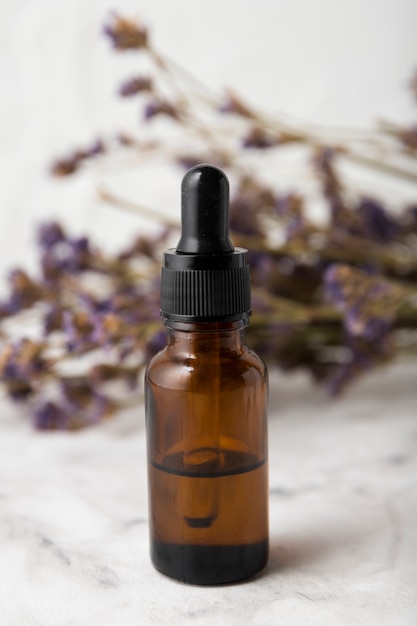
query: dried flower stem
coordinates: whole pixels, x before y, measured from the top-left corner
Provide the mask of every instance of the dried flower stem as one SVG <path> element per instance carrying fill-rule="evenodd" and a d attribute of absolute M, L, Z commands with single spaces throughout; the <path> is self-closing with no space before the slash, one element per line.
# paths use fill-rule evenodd
<path fill-rule="evenodd" d="M 168 216 L 155 209 L 146 207 L 137 203 L 120 197 L 103 186 L 99 186 L 97 190 L 100 199 L 106 203 L 131 213 L 145 217 L 165 225 L 178 228 L 179 224 L 178 220 L 173 220 Z"/>
<path fill-rule="evenodd" d="M 147 28 L 141 23 L 115 14 L 104 30 L 116 50 L 146 55 L 153 69 L 151 75 L 131 77 L 118 88 L 122 98 L 144 103 L 143 120 L 151 139 L 140 140 L 132 133 L 111 134 L 109 140 L 99 139 L 55 162 L 51 171 L 58 176 L 69 176 L 92 162 L 105 164 L 112 171 L 119 161 L 112 162 L 108 156 L 124 157 L 123 163 L 137 166 L 154 159 L 188 168 L 196 162 L 209 161 L 226 168 L 234 176 L 230 215 L 233 243 L 249 249 L 253 288 L 253 316 L 248 331 L 250 344 L 270 363 L 287 371 L 303 368 L 317 381 L 324 382 L 330 394 L 337 394 L 366 372 L 401 355 L 417 353 L 417 203 L 413 203 L 400 214 L 393 214 L 378 200 L 345 184 L 337 163 L 348 159 L 366 168 L 415 183 L 417 179 L 413 166 L 417 152 L 417 129 L 384 122 L 376 130 L 338 129 L 296 122 L 258 110 L 232 92 L 220 97 L 205 88 L 200 81 L 154 47 Z M 57 221 L 42 226 L 39 232 L 40 260 L 38 276 L 32 277 L 18 268 L 9 274 L 9 295 L 0 305 L 0 379 L 12 400 L 28 403 L 36 428 L 70 430 L 95 424 L 131 402 L 138 402 L 137 381 L 148 359 L 165 345 L 165 335 L 161 327 L 159 304 L 159 257 L 168 235 L 180 224 L 162 212 L 121 197 L 102 183 L 97 190 L 101 201 L 166 226 L 158 236 L 139 235 L 128 248 L 111 257 L 99 251 L 86 237 L 72 238 Z M 294 185 L 281 174 L 268 185 L 260 173 L 265 156 L 277 153 L 293 167 L 293 156 L 309 163 L 309 186 Z M 38 316 L 42 329 L 39 339 L 14 338 L 3 320 L 26 319 L 26 312 Z M 309 217 L 308 203 L 319 198 L 329 211 L 326 224 L 318 227 Z M 152 133 L 153 118 L 163 115 L 176 132 L 166 139 Z M 113 384 L 125 386 L 123 401 L 110 391 Z M 289 144 L 303 149 L 281 150 Z"/>

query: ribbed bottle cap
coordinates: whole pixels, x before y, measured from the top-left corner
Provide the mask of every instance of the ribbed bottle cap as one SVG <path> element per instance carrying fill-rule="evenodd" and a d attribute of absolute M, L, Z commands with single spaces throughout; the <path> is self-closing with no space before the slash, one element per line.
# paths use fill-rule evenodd
<path fill-rule="evenodd" d="M 182 182 L 182 228 L 181 237 L 177 247 L 164 252 L 161 281 L 161 313 L 163 317 L 184 321 L 198 321 L 205 322 L 242 319 L 250 314 L 250 284 L 249 267 L 247 263 L 247 250 L 240 248 L 234 248 L 229 236 L 229 182 L 223 171 L 211 165 L 204 164 L 193 167 L 185 175 Z"/>

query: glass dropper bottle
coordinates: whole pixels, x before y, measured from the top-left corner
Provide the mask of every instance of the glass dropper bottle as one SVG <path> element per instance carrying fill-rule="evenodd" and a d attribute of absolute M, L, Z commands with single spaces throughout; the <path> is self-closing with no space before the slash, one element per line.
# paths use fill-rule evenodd
<path fill-rule="evenodd" d="M 151 558 L 157 570 L 183 582 L 199 584 L 216 584 L 233 582 L 247 578 L 264 567 L 268 554 L 267 374 L 264 363 L 244 344 L 244 332 L 250 313 L 250 284 L 246 249 L 233 247 L 228 231 L 229 184 L 226 175 L 218 168 L 203 164 L 189 170 L 182 181 L 182 233 L 177 247 L 164 252 L 161 282 L 161 312 L 167 331 L 167 345 L 148 364 L 145 380 Z"/>

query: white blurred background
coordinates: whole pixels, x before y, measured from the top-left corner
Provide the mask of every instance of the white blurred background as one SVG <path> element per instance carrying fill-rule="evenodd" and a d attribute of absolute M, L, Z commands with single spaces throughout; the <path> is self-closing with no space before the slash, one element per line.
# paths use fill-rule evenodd
<path fill-rule="evenodd" d="M 135 102 L 121 102 L 115 91 L 122 80 L 135 73 L 139 57 L 133 53 L 115 53 L 101 31 L 112 10 L 139 18 L 150 27 L 155 45 L 193 72 L 207 85 L 219 91 L 228 86 L 264 109 L 284 113 L 312 122 L 359 127 L 370 125 L 378 116 L 409 124 L 416 115 L 407 85 L 417 66 L 417 0 L 174 0 L 114 0 L 0 0 L 0 86 L 1 92 L 0 139 L 0 275 L 4 276 L 6 268 L 17 264 L 32 265 L 34 223 L 55 216 L 77 233 L 90 232 L 99 243 L 114 249 L 126 244 L 134 232 L 150 225 L 98 202 L 95 190 L 102 177 L 88 173 L 58 181 L 50 178 L 48 168 L 53 159 L 89 142 L 106 131 L 138 128 L 139 112 Z M 140 171 L 113 177 L 112 183 L 119 191 L 162 210 L 178 212 L 178 192 L 171 176 L 161 180 L 160 171 Z"/>

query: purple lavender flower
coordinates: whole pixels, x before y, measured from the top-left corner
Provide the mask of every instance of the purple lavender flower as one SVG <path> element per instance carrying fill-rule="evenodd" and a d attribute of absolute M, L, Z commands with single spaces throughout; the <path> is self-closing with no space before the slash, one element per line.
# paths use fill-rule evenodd
<path fill-rule="evenodd" d="M 97 423 L 99 420 L 112 414 L 116 405 L 110 399 L 93 387 L 93 379 L 82 376 L 78 377 L 61 379 L 61 385 L 62 399 L 60 404 L 65 408 L 66 412 L 72 416 L 71 424 L 73 428 L 77 428 L 87 425 Z"/>
<path fill-rule="evenodd" d="M 345 311 L 344 322 L 345 328 L 351 336 L 359 336 L 368 341 L 376 341 L 385 335 L 390 328 L 392 320 L 387 317 L 367 317 L 366 304 L 365 300 L 361 300 L 356 305 L 352 306 Z"/>
<path fill-rule="evenodd" d="M 28 339 L 19 339 L 16 343 L 8 345 L 1 355 L 1 367 L 0 365 L 1 378 L 6 381 L 10 381 L 15 379 L 30 380 L 32 375 L 42 370 L 44 363 L 43 359 L 41 355 L 42 350 L 42 346 Z"/>
<path fill-rule="evenodd" d="M 382 205 L 375 200 L 370 198 L 363 198 L 359 204 L 358 211 L 364 223 L 366 236 L 382 243 L 388 243 L 394 240 L 399 231 L 399 226 L 395 220 L 390 216 L 388 214 Z"/>
<path fill-rule="evenodd" d="M 53 332 L 57 331 L 62 330 L 63 326 L 63 314 L 64 312 L 60 305 L 56 304 L 51 304 L 47 309 L 43 317 L 43 332 L 44 336 L 47 336 Z"/>
<path fill-rule="evenodd" d="M 361 337 L 369 341 L 376 341 L 386 334 L 391 327 L 396 315 L 406 296 L 406 292 L 401 288 L 389 282 L 377 274 L 371 275 L 346 265 L 337 264 L 329 266 L 324 275 L 324 280 L 328 298 L 343 315 L 344 326 L 351 337 Z"/>
<path fill-rule="evenodd" d="M 75 253 L 84 257 L 90 255 L 90 247 L 89 238 L 85 236 L 79 238 L 71 239 L 69 241 Z"/>
<path fill-rule="evenodd" d="M 98 139 L 86 148 L 76 150 L 72 153 L 65 157 L 58 159 L 53 163 L 52 162 L 51 171 L 52 175 L 57 176 L 67 176 L 77 171 L 85 160 L 95 157 L 106 152 L 106 147 L 104 143 L 101 139 Z"/>
<path fill-rule="evenodd" d="M 106 25 L 103 29 L 104 34 L 109 37 L 115 49 L 120 51 L 131 50 L 138 50 L 146 48 L 148 45 L 148 31 L 136 21 L 124 18 L 118 15 L 114 15 L 111 23 Z"/>
<path fill-rule="evenodd" d="M 92 339 L 92 334 L 94 330 L 94 323 L 89 314 L 85 311 L 72 311 L 68 310 L 63 312 L 63 330 L 66 334 L 67 350 L 70 352 L 79 351 L 83 351 L 87 348 L 91 348 L 94 343 Z"/>
<path fill-rule="evenodd" d="M 17 403 L 26 401 L 34 394 L 35 390 L 32 385 L 24 381 L 16 379 L 15 381 L 9 382 L 6 386 L 8 397 L 13 401 Z"/>
<path fill-rule="evenodd" d="M 146 349 L 145 360 L 147 361 L 160 351 L 166 346 L 166 332 L 161 329 L 151 336 L 151 338 L 147 341 L 146 345 Z"/>
<path fill-rule="evenodd" d="M 33 412 L 33 419 L 35 427 L 41 430 L 74 430 L 95 424 L 101 420 L 109 416 L 114 412 L 116 405 L 111 399 L 100 393 L 90 388 L 82 389 L 80 397 L 80 388 L 76 388 L 76 390 L 72 389 L 70 397 L 65 390 L 63 397 L 59 397 L 54 401 L 49 400 L 38 403 Z M 69 384 L 67 380 L 65 385 Z"/>
<path fill-rule="evenodd" d="M 55 221 L 53 221 L 44 223 L 39 226 L 37 237 L 38 242 L 41 247 L 48 249 L 52 247 L 58 243 L 65 240 L 65 235 L 61 225 Z"/>
<path fill-rule="evenodd" d="M 345 305 L 345 295 L 343 287 L 343 278 L 341 279 L 340 273 L 341 273 L 339 264 L 333 264 L 329 266 L 324 275 L 324 282 L 328 300 L 339 310 L 343 309 Z"/>
<path fill-rule="evenodd" d="M 80 155 L 78 153 L 74 153 L 64 157 L 56 160 L 52 163 L 51 168 L 51 175 L 59 177 L 67 176 L 77 171 L 80 165 L 81 161 Z"/>
<path fill-rule="evenodd" d="M 217 110 L 221 113 L 230 113 L 238 115 L 242 117 L 251 118 L 253 117 L 253 114 L 249 108 L 238 97 L 235 93 L 230 90 L 228 90 L 223 100 L 219 106 Z"/>
<path fill-rule="evenodd" d="M 139 76 L 130 79 L 122 83 L 119 89 L 119 94 L 123 97 L 130 97 L 137 94 L 145 91 L 147 92 L 151 91 L 152 87 L 152 79 L 148 77 L 143 77 Z"/>
<path fill-rule="evenodd" d="M 34 425 L 38 430 L 66 430 L 70 428 L 71 422 L 70 414 L 61 405 L 51 401 L 46 401 L 37 406 L 32 413 Z"/>
<path fill-rule="evenodd" d="M 31 395 L 34 389 L 34 385 L 41 379 L 47 368 L 47 362 L 43 355 L 43 345 L 24 338 L 13 344 L 9 344 L 0 355 L 0 380 L 4 382 L 9 396 L 15 400 L 22 400 Z"/>
<path fill-rule="evenodd" d="M 90 268 L 93 258 L 93 254 L 90 248 L 89 240 L 86 236 L 79 238 L 67 238 L 63 241 L 59 242 L 49 249 L 44 250 L 41 260 L 43 275 L 46 282 L 53 283 L 57 281 L 61 278 L 63 273 L 76 274 Z"/>
<path fill-rule="evenodd" d="M 79 343 L 79 336 L 78 332 L 74 323 L 74 316 L 73 312 L 69 311 L 65 311 L 63 314 L 63 329 L 66 335 L 67 348 L 69 352 L 75 350 Z"/>
<path fill-rule="evenodd" d="M 276 138 L 266 133 L 263 129 L 255 127 L 244 137 L 241 144 L 243 148 L 254 149 L 267 149 L 274 146 L 280 142 Z"/>
<path fill-rule="evenodd" d="M 77 377 L 61 379 L 61 390 L 66 403 L 72 410 L 76 410 L 84 408 L 90 403 L 94 391 L 90 381 L 86 376 L 79 376 Z"/>
<path fill-rule="evenodd" d="M 156 116 L 163 115 L 176 119 L 178 118 L 178 112 L 174 105 L 168 102 L 160 100 L 155 98 L 146 104 L 143 112 L 143 116 L 145 120 L 150 120 Z"/>
<path fill-rule="evenodd" d="M 91 316 L 90 320 L 92 321 L 93 327 L 91 334 L 92 341 L 103 347 L 110 347 L 121 339 L 123 335 L 123 321 L 118 315 L 109 313 L 99 316 Z"/>
<path fill-rule="evenodd" d="M 2 304 L 4 314 L 11 315 L 18 313 L 23 310 L 30 307 L 41 299 L 44 294 L 42 288 L 36 283 L 23 271 L 19 269 L 15 269 L 11 271 L 10 270 L 8 278 L 10 288 L 10 292 L 8 300 Z"/>
<path fill-rule="evenodd" d="M 106 313 L 116 312 L 115 295 L 110 295 L 100 299 L 93 297 L 91 294 L 83 293 L 80 296 L 80 301 L 91 316 L 92 315 L 97 313 L 101 314 Z"/>
<path fill-rule="evenodd" d="M 294 193 L 289 193 L 278 196 L 275 205 L 275 211 L 279 217 L 285 224 L 285 240 L 288 242 L 305 234 L 307 225 L 303 209 L 303 201 L 302 197 Z"/>
<path fill-rule="evenodd" d="M 60 266 L 60 260 L 58 256 L 54 253 L 49 250 L 42 252 L 40 263 L 42 273 L 43 281 L 46 285 L 49 288 L 56 285 L 62 277 L 62 270 Z"/>
<path fill-rule="evenodd" d="M 106 153 L 106 145 L 102 139 L 98 138 L 91 145 L 85 149 L 80 153 L 83 159 L 93 158 L 102 154 Z"/>
<path fill-rule="evenodd" d="M 93 395 L 90 403 L 87 409 L 82 416 L 85 422 L 85 424 L 90 425 L 96 424 L 102 420 L 112 416 L 116 408 L 116 404 L 111 399 L 104 395 L 95 391 Z"/>

